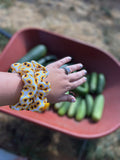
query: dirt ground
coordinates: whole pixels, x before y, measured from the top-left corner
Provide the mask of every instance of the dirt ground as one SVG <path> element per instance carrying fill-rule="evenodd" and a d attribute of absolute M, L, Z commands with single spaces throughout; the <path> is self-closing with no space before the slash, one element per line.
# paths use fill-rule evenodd
<path fill-rule="evenodd" d="M 119 0 L 111 1 L 113 0 L 46 0 L 0 0 L 0 28 L 9 29 L 13 31 L 17 31 L 24 28 L 31 27 L 35 27 L 45 29 L 56 33 L 92 44 L 109 52 L 115 56 L 119 61 L 120 59 L 120 4 Z M 62 134 L 58 132 L 52 131 L 42 127 L 20 119 L 7 115 L 3 113 L 0 113 L 0 147 L 4 148 L 10 151 L 29 158 L 29 160 L 59 160 L 63 159 L 68 160 L 75 160 L 80 159 L 80 153 L 84 140 L 79 140 Z M 86 160 L 99 160 L 103 159 L 114 160 L 120 160 L 120 130 L 118 129 L 117 131 L 105 137 L 95 140 L 90 140 L 87 142 L 88 144 L 83 154 Z"/>

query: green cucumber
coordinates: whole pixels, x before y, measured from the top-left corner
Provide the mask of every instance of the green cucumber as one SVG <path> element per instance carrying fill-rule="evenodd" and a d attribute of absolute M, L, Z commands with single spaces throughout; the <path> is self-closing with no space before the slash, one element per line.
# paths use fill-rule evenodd
<path fill-rule="evenodd" d="M 68 66 L 68 64 L 65 64 L 60 67 L 61 68 L 63 68 Z"/>
<path fill-rule="evenodd" d="M 71 103 L 67 113 L 67 116 L 71 118 L 75 116 L 76 110 L 79 104 L 80 104 L 81 98 L 77 97 L 75 102 Z"/>
<path fill-rule="evenodd" d="M 87 81 L 89 85 L 90 78 L 90 74 L 87 74 L 86 78 L 87 76 Z"/>
<path fill-rule="evenodd" d="M 63 68 L 69 66 L 74 64 L 71 62 L 67 62 L 69 63 L 66 63 L 59 68 Z"/>
<path fill-rule="evenodd" d="M 42 65 L 45 66 L 46 66 L 46 64 L 54 61 L 58 59 L 57 58 L 55 55 L 49 55 L 42 58 L 40 58 L 37 62 Z"/>
<path fill-rule="evenodd" d="M 97 89 L 97 79 L 98 81 L 97 76 L 98 74 L 96 72 L 92 72 L 90 75 L 90 82 L 89 87 L 90 89 L 90 93 L 96 93 Z"/>
<path fill-rule="evenodd" d="M 89 90 L 90 92 L 90 74 L 86 74 L 88 75 L 85 77 L 87 77 L 87 81 Z"/>
<path fill-rule="evenodd" d="M 55 60 L 51 61 L 53 60 L 49 61 L 43 64 L 45 66 L 49 65 L 50 64 L 55 62 Z"/>
<path fill-rule="evenodd" d="M 86 114 L 86 104 L 85 99 L 81 99 L 81 102 L 77 108 L 75 118 L 77 121 L 80 121 L 85 118 Z"/>
<path fill-rule="evenodd" d="M 59 102 L 54 104 L 54 109 L 57 110 L 62 106 L 64 102 Z"/>
<path fill-rule="evenodd" d="M 77 93 L 79 96 L 85 96 L 89 91 L 89 86 L 87 80 L 86 82 L 74 89 L 73 92 Z"/>
<path fill-rule="evenodd" d="M 36 61 L 45 56 L 47 52 L 47 49 L 45 45 L 41 44 L 39 45 L 38 45 L 33 48 L 26 54 L 25 53 L 25 57 L 24 55 L 20 60 L 19 58 L 18 63 L 29 62 L 32 60 L 36 60 Z"/>
<path fill-rule="evenodd" d="M 58 112 L 57 112 L 59 116 L 64 116 L 67 112 L 70 105 L 70 102 L 64 102 L 62 106 L 58 109 Z"/>
<path fill-rule="evenodd" d="M 95 99 L 93 111 L 91 117 L 94 122 L 95 120 L 95 122 L 100 120 L 101 119 L 104 107 L 104 95 L 102 94 L 98 94 L 100 95 L 97 95 Z"/>
<path fill-rule="evenodd" d="M 105 86 L 106 81 L 105 78 L 104 74 L 100 73 L 99 72 L 98 77 L 97 90 L 97 94 L 98 94 L 102 93 Z"/>
<path fill-rule="evenodd" d="M 18 63 L 29 62 L 32 60 L 36 60 L 36 61 L 41 58 L 45 56 L 47 52 L 47 49 L 45 45 L 39 44 L 41 45 L 38 45 L 33 48 L 20 59 L 16 62 Z M 11 72 L 11 68 L 7 71 L 10 72 Z"/>
<path fill-rule="evenodd" d="M 86 111 L 86 116 L 90 117 L 92 113 L 94 102 L 93 96 L 91 94 L 87 94 L 85 97 L 87 110 Z"/>

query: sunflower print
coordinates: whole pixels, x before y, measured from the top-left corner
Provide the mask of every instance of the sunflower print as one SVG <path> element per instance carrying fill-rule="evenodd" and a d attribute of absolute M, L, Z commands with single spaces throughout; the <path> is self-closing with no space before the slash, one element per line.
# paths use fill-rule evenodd
<path fill-rule="evenodd" d="M 46 95 L 47 97 L 47 95 L 51 89 L 50 84 L 49 82 L 45 82 L 44 80 L 48 75 L 49 74 L 47 69 L 43 66 L 39 64 L 35 61 L 30 61 L 32 62 L 16 63 L 12 64 L 11 66 L 12 72 L 17 73 L 18 73 L 21 75 L 22 79 L 24 85 L 22 90 L 20 94 L 19 102 L 14 105 L 11 105 L 10 108 L 18 111 L 25 110 L 36 112 L 44 112 L 42 111 L 48 110 L 50 104 L 47 101 Z"/>

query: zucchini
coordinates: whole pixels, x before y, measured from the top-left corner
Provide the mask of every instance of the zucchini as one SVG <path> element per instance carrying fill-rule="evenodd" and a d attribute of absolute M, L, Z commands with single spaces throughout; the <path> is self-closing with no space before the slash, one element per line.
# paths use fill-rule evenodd
<path fill-rule="evenodd" d="M 67 115 L 70 119 L 71 118 L 75 116 L 76 110 L 79 104 L 80 104 L 81 98 L 77 97 L 75 102 L 71 103 L 67 113 Z"/>
<path fill-rule="evenodd" d="M 75 114 L 75 118 L 77 121 L 81 121 L 84 117 L 85 119 L 86 113 L 86 104 L 85 99 L 81 99 L 81 102 L 77 108 L 76 115 Z"/>
<path fill-rule="evenodd" d="M 87 94 L 85 97 L 86 103 L 86 108 L 87 106 L 86 112 L 86 116 L 90 117 L 92 113 L 94 102 L 93 96 L 91 94 Z"/>
<path fill-rule="evenodd" d="M 89 86 L 87 80 L 85 83 L 79 86 L 72 91 L 76 93 L 80 96 L 85 96 L 89 91 Z"/>
<path fill-rule="evenodd" d="M 89 85 L 90 89 L 90 93 L 94 93 L 92 94 L 96 93 L 97 89 L 97 75 L 99 75 L 95 72 L 92 72 L 90 76 L 90 84 Z"/>
<path fill-rule="evenodd" d="M 62 106 L 58 109 L 58 112 L 57 112 L 59 116 L 64 116 L 67 112 L 71 102 L 64 102 Z"/>
<path fill-rule="evenodd" d="M 97 90 L 97 94 L 103 93 L 102 92 L 105 86 L 105 80 L 106 82 L 104 74 L 100 73 L 99 72 L 98 77 Z"/>
<path fill-rule="evenodd" d="M 40 58 L 37 62 L 42 65 L 45 66 L 47 65 L 45 64 L 47 64 L 56 60 L 57 60 L 57 57 L 54 55 L 50 55 L 46 56 L 42 58 Z"/>
<path fill-rule="evenodd" d="M 93 111 L 91 117 L 94 122 L 95 120 L 95 122 L 100 120 L 101 119 L 104 107 L 104 98 L 103 94 L 98 94 L 100 95 L 97 95 L 95 99 Z"/>
<path fill-rule="evenodd" d="M 45 56 L 47 52 L 47 49 L 45 45 L 41 44 L 39 45 L 38 45 L 33 48 L 26 54 L 25 53 L 25 57 L 24 55 L 20 60 L 19 58 L 18 63 L 28 62 L 32 60 L 36 60 L 36 61 Z"/>

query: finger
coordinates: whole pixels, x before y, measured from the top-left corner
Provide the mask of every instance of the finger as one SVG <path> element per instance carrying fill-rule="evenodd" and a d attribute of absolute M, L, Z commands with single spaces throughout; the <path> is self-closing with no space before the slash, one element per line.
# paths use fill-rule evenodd
<path fill-rule="evenodd" d="M 63 65 L 71 61 L 72 58 L 68 56 L 68 57 L 63 58 L 55 62 L 54 61 L 54 66 L 58 67 L 59 68 Z"/>
<path fill-rule="evenodd" d="M 59 100 L 60 102 L 65 101 L 71 102 L 75 102 L 76 100 L 74 96 L 68 94 L 64 94 Z"/>
<path fill-rule="evenodd" d="M 80 64 L 76 64 L 68 66 L 68 67 L 72 73 L 73 72 L 79 70 L 83 67 L 83 64 L 79 63 Z"/>
<path fill-rule="evenodd" d="M 87 78 L 86 77 L 82 77 L 82 78 L 76 81 L 72 82 L 71 86 L 71 90 L 72 90 L 81 85 L 87 81 Z"/>
<path fill-rule="evenodd" d="M 76 81 L 83 77 L 85 74 L 86 76 L 87 71 L 85 70 L 80 70 L 82 71 L 75 72 L 71 74 L 68 75 L 69 77 L 70 82 Z"/>

